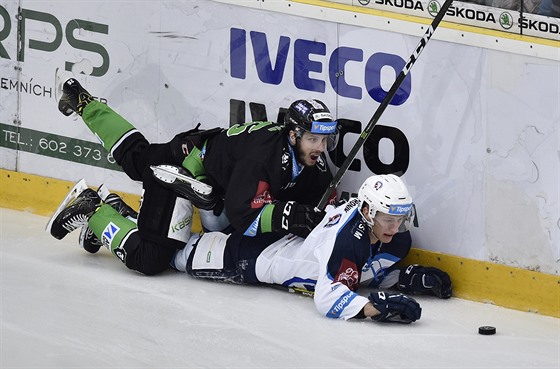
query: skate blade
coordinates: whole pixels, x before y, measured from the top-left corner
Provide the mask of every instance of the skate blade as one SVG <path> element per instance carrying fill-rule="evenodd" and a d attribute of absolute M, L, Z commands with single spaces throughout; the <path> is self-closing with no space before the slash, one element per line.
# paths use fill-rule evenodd
<path fill-rule="evenodd" d="M 212 186 L 209 185 L 190 177 L 179 173 L 178 168 L 173 166 L 167 165 L 159 165 L 157 166 L 150 166 L 154 174 L 164 182 L 172 183 L 176 180 L 189 184 L 194 191 L 199 194 L 206 196 L 211 194 L 212 190 Z"/>
<path fill-rule="evenodd" d="M 297 294 L 309 297 L 314 297 L 314 291 L 310 291 L 304 288 L 292 286 L 288 286 L 276 284 L 272 284 L 268 286 L 271 286 L 272 288 L 292 293 Z"/>
<path fill-rule="evenodd" d="M 101 184 L 103 185 L 100 185 L 97 191 L 98 194 L 102 201 L 105 201 L 108 196 L 109 196 L 110 192 L 106 185 L 105 184 Z"/>
<path fill-rule="evenodd" d="M 77 198 L 79 194 L 81 194 L 84 190 L 88 188 L 84 178 L 80 180 L 74 186 L 68 193 L 64 199 L 50 219 L 45 228 L 46 233 L 51 234 L 52 225 L 55 219 L 64 209 L 70 202 Z"/>

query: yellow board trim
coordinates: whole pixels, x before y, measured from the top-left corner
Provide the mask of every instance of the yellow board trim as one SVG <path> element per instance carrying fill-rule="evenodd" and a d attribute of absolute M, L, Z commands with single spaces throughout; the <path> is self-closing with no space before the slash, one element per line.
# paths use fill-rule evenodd
<path fill-rule="evenodd" d="M 453 293 L 454 297 L 483 302 L 518 310 L 534 312 L 544 315 L 560 317 L 560 277 L 558 276 L 491 263 L 417 249 L 413 249 L 403 262 L 407 264 L 418 264 L 437 267 L 449 273 L 453 282 Z M 39 215 L 50 216 L 74 184 L 73 182 L 0 169 L 0 207 L 30 212 Z M 138 195 L 118 193 L 124 200 L 136 209 L 140 199 Z M 199 215 L 195 208 L 193 220 L 193 232 L 200 232 L 201 228 Z"/>
<path fill-rule="evenodd" d="M 428 25 L 432 23 L 432 19 L 404 14 L 395 13 L 387 11 L 339 3 L 323 0 L 290 0 L 291 2 L 339 10 L 365 14 L 392 19 Z M 439 27 L 477 34 L 532 43 L 556 47 L 560 47 L 560 41 L 532 36 L 521 35 L 492 29 L 488 29 L 474 26 L 442 21 Z"/>
<path fill-rule="evenodd" d="M 560 276 L 511 267 L 503 265 L 417 249 L 413 248 L 403 262 L 404 265 L 417 264 L 436 267 L 446 271 L 451 277 L 453 284 L 453 296 L 474 301 L 483 302 L 518 310 L 532 312 L 555 317 L 560 317 Z"/>
<path fill-rule="evenodd" d="M 49 178 L 30 174 L 0 169 L 0 207 L 24 211 L 44 216 L 51 216 L 64 198 L 70 189 L 74 186 L 75 182 L 66 181 L 58 179 Z M 115 191 L 127 204 L 136 210 L 138 210 L 140 202 L 140 195 L 126 193 Z M 198 211 L 195 207 L 193 215 L 193 232 L 201 232 L 202 228 Z"/>

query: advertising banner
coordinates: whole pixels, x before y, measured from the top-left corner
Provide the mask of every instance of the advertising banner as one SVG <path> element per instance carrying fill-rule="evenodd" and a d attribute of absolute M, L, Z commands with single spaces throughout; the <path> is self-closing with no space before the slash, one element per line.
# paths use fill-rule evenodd
<path fill-rule="evenodd" d="M 201 0 L 197 1 L 128 1 L 124 2 L 88 1 L 20 1 L 0 4 L 0 161 L 2 168 L 74 181 L 84 177 L 92 187 L 104 183 L 115 190 L 139 193 L 141 185 L 128 179 L 78 116 L 65 117 L 57 110 L 56 70 L 71 72 L 96 98 L 110 106 L 137 127 L 151 142 L 165 142 L 201 122 L 202 128 L 222 127 L 253 120 L 277 120 L 280 110 L 299 98 L 316 98 L 325 102 L 341 124 L 340 146 L 329 155 L 331 169 L 337 170 L 418 43 L 418 37 Z M 416 247 L 556 274 L 560 255 L 559 182 L 560 62 L 441 41 L 433 38 L 427 46 L 341 182 L 338 193 L 342 198 L 354 194 L 363 180 L 372 174 L 397 173 L 409 184 L 418 211 L 419 228 L 413 230 Z"/>
<path fill-rule="evenodd" d="M 498 3 L 496 7 L 475 4 L 467 1 L 454 1 L 446 14 L 446 21 L 501 31 L 522 35 L 532 36 L 560 41 L 560 18 L 553 17 L 536 14 L 537 8 L 527 9 L 522 13 L 517 9 L 502 8 Z M 443 4 L 444 0 L 329 0 L 332 2 L 410 15 L 421 17 L 431 18 L 435 16 Z M 516 4 L 516 2 L 509 2 L 509 4 Z M 504 6 L 507 2 L 501 2 Z"/>

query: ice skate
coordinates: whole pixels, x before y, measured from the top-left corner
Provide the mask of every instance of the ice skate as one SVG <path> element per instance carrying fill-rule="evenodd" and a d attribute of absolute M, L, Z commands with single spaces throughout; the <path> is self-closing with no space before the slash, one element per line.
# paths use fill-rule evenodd
<path fill-rule="evenodd" d="M 46 226 L 45 231 L 50 234 L 53 223 L 55 219 L 64 209 L 68 204 L 76 199 L 78 195 L 88 188 L 86 183 L 84 179 L 80 179 L 74 186 L 67 194 L 57 209 L 49 220 Z"/>
<path fill-rule="evenodd" d="M 124 202 L 121 197 L 114 193 L 110 193 L 106 186 L 103 184 L 98 188 L 97 193 L 103 202 L 110 205 L 112 207 L 120 214 L 131 220 L 135 220 L 138 216 L 138 213 Z M 89 253 L 97 253 L 102 245 L 103 246 L 102 242 L 97 238 L 89 226 L 85 225 L 82 229 L 80 234 L 79 241 L 80 246 Z"/>
<path fill-rule="evenodd" d="M 91 229 L 86 225 L 81 228 L 79 239 L 79 245 L 86 251 L 90 253 L 97 253 L 103 244 L 95 235 Z"/>
<path fill-rule="evenodd" d="M 87 188 L 84 180 L 80 180 L 67 195 L 57 210 L 53 215 L 47 224 L 46 231 L 54 237 L 58 239 L 64 238 L 67 234 L 76 229 L 87 225 L 87 221 L 96 208 L 101 202 L 99 195 L 94 190 Z"/>
<path fill-rule="evenodd" d="M 160 184 L 173 190 L 182 196 L 190 200 L 194 206 L 204 210 L 210 210 L 213 208 L 217 201 L 216 197 L 212 194 L 212 188 L 211 186 L 192 177 L 187 171 L 180 167 L 169 165 L 160 165 L 156 166 L 151 166 L 154 176 Z"/>
<path fill-rule="evenodd" d="M 69 73 L 61 73 L 57 75 L 57 84 L 56 88 L 57 94 L 60 94 L 58 106 L 59 111 L 66 116 L 71 116 L 74 112 L 81 116 L 84 108 L 88 104 L 93 100 L 92 95 L 80 85 L 80 83 L 74 78 L 67 78 L 62 84 L 63 78 L 69 77 Z"/>

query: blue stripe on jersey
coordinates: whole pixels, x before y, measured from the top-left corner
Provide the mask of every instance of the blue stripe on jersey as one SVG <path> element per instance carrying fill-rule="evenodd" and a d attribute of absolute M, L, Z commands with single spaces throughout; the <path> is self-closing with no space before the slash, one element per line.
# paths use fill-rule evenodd
<path fill-rule="evenodd" d="M 361 216 L 358 212 L 358 208 L 355 208 L 346 219 L 343 223 L 337 224 L 338 228 L 335 243 L 333 247 L 333 252 L 336 250 L 345 250 L 347 244 L 352 244 L 345 238 L 346 234 L 343 235 L 343 237 L 339 237 L 340 232 L 347 226 L 347 224 L 355 218 L 355 216 Z M 329 271 L 330 269 L 328 265 L 327 266 L 326 276 L 333 282 L 334 278 Z M 347 233 L 349 237 L 355 237 L 351 233 Z M 338 247 L 337 246 L 338 243 L 342 244 L 342 246 Z M 331 255 L 332 258 L 332 252 Z M 328 261 L 331 262 L 331 260 Z"/>
<path fill-rule="evenodd" d="M 375 287 L 379 285 L 384 279 L 386 275 L 386 270 L 392 267 L 396 263 L 401 259 L 396 256 L 389 253 L 380 253 L 369 259 L 364 267 L 364 273 L 367 269 L 371 270 L 373 277 L 372 281 L 367 285 L 370 287 Z"/>
<path fill-rule="evenodd" d="M 260 218 L 265 208 L 265 206 L 263 206 L 263 207 L 256 218 L 255 219 L 246 230 L 243 235 L 245 236 L 254 237 L 257 235 Z"/>
<path fill-rule="evenodd" d="M 384 260 L 388 260 L 391 264 L 392 265 L 400 260 L 400 258 L 392 254 L 388 253 L 381 253 L 374 256 L 373 260 L 379 262 L 379 263 L 382 267 L 382 269 L 386 269 L 388 264 L 384 263 Z"/>
<path fill-rule="evenodd" d="M 340 297 L 332 306 L 329 310 L 326 315 L 326 317 L 331 318 L 338 319 L 344 310 L 350 303 L 358 294 L 355 293 L 351 291 L 348 291 L 348 292 Z"/>
<path fill-rule="evenodd" d="M 305 290 L 309 291 L 313 291 L 315 290 L 315 286 L 317 282 L 315 279 L 306 279 L 298 277 L 294 277 L 282 283 L 282 285 L 289 287 L 294 287 L 307 289 Z"/>
<path fill-rule="evenodd" d="M 347 218 L 345 222 L 340 225 L 337 231 L 337 238 L 338 240 L 338 235 L 341 231 L 354 217 L 358 211 L 358 208 L 355 208 Z"/>
<path fill-rule="evenodd" d="M 290 144 L 289 146 L 290 154 L 292 161 L 292 183 L 297 178 L 302 171 L 304 167 L 303 165 L 300 165 L 298 161 L 295 153 L 293 148 Z"/>

